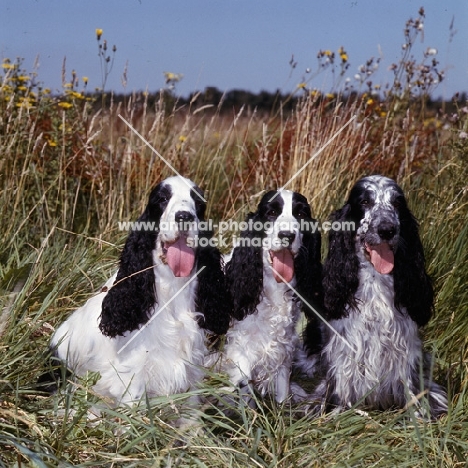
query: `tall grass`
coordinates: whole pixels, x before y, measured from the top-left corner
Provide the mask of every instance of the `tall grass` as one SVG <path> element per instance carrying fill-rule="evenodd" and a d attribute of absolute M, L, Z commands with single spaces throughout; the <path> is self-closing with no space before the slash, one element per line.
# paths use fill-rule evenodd
<path fill-rule="evenodd" d="M 0 287 L 0 466 L 308 466 L 466 466 L 468 447 L 467 391 L 468 381 L 468 194 L 468 121 L 465 103 L 450 117 L 428 111 L 423 102 L 402 94 L 371 100 L 368 95 L 322 96 L 306 91 L 291 114 L 264 115 L 247 108 L 226 111 L 222 106 L 198 107 L 195 101 L 183 106 L 163 96 L 152 106 L 145 95 L 128 95 L 126 101 L 97 110 L 75 89 L 59 97 L 19 90 L 15 79 L 24 73 L 18 68 L 9 68 L 0 85 L 0 195 L 1 210 Z M 358 177 L 376 172 L 395 177 L 408 195 L 410 206 L 420 221 L 429 270 L 436 287 L 436 315 L 424 331 L 425 347 L 435 355 L 434 378 L 449 387 L 451 404 L 449 414 L 433 424 L 415 419 L 413 410 L 362 413 L 352 409 L 337 416 L 309 418 L 287 403 L 281 407 L 268 400 L 258 401 L 257 410 L 245 406 L 241 400 L 236 403 L 238 418 L 231 419 L 220 412 L 212 402 L 220 397 L 219 388 L 227 385 L 224 375 L 210 374 L 197 391 L 205 396 L 205 406 L 199 410 L 204 430 L 182 433 L 170 423 L 183 411 L 188 394 L 157 398 L 134 408 L 109 409 L 91 389 L 94 377 L 65 385 L 61 393 L 48 397 L 35 390 L 36 379 L 43 370 L 47 346 L 54 328 L 98 289 L 114 270 L 126 234 L 117 230 L 117 221 L 134 219 L 143 210 L 150 188 L 172 172 L 126 125 L 119 115 L 132 124 L 178 171 L 204 187 L 209 201 L 208 217 L 240 220 L 255 207 L 264 190 L 285 185 L 306 162 L 308 167 L 286 186 L 307 195 L 315 216 L 324 221 L 342 202 Z M 89 424 L 86 413 L 91 405 L 103 408 L 99 424 Z"/>

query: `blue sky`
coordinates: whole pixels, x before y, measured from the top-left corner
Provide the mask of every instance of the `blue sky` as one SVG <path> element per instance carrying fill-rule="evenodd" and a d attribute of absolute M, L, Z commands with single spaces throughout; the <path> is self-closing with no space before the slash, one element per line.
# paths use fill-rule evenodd
<path fill-rule="evenodd" d="M 184 74 L 175 91 L 183 95 L 212 85 L 222 90 L 244 89 L 256 92 L 263 90 L 288 92 L 300 83 L 306 69 L 317 70 L 317 51 L 327 49 L 336 51 L 343 45 L 349 56 L 350 68 L 346 75 L 352 78 L 361 64 L 371 57 L 383 56 L 379 72 L 373 81 L 384 85 L 389 79 L 388 67 L 400 58 L 405 22 L 411 17 L 416 18 L 420 6 L 425 7 L 424 43 L 418 43 L 416 49 L 417 58 L 429 47 L 437 48 L 440 67 L 446 71 L 446 78 L 436 90 L 435 96 L 449 98 L 457 91 L 468 90 L 468 0 L 462 0 L 151 0 L 0 0 L 0 59 L 23 57 L 25 69 L 31 71 L 38 57 L 38 79 L 54 90 L 61 90 L 62 64 L 65 56 L 68 80 L 73 68 L 79 77 L 89 77 L 88 89 L 99 87 L 102 83 L 95 29 L 102 28 L 109 46 L 116 45 L 115 63 L 106 85 L 108 90 L 123 92 L 122 75 L 128 62 L 126 91 L 143 90 L 155 91 L 164 86 L 164 71 Z M 331 73 L 323 72 L 316 76 L 310 86 L 326 91 L 330 89 Z M 456 33 L 451 41 L 449 27 L 453 19 Z M 289 64 L 293 54 L 297 65 L 293 71 Z"/>

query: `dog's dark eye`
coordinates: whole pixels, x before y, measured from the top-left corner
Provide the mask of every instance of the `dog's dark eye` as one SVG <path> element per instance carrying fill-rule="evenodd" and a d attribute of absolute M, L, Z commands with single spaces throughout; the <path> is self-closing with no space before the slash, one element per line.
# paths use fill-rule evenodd
<path fill-rule="evenodd" d="M 269 211 L 268 209 L 267 216 L 277 216 L 278 214 L 276 210 L 274 209 L 270 209 Z"/>
<path fill-rule="evenodd" d="M 364 206 L 368 206 L 369 204 L 369 200 L 364 199 L 364 200 L 361 201 L 361 205 Z"/>
<path fill-rule="evenodd" d="M 392 202 L 393 207 L 397 208 L 401 206 L 401 200 L 399 199 L 394 199 Z"/>
<path fill-rule="evenodd" d="M 302 211 L 299 211 L 296 215 L 297 218 L 302 219 L 306 218 L 306 213 Z"/>

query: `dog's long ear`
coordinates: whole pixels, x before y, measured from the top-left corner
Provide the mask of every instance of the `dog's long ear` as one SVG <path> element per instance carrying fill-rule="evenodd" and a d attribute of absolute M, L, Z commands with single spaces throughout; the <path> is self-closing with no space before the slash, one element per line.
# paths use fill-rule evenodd
<path fill-rule="evenodd" d="M 302 235 L 302 244 L 298 254 L 294 261 L 294 267 L 297 280 L 296 286 L 297 290 L 307 303 L 322 313 L 323 305 L 322 271 L 321 256 L 321 235 L 319 231 L 312 232 L 313 226 L 318 225 L 316 220 L 310 219 L 308 224 L 311 230 L 303 230 Z M 309 320 L 314 320 L 316 315 L 305 302 L 302 309 Z"/>
<path fill-rule="evenodd" d="M 116 280 L 104 299 L 102 305 L 101 319 L 99 327 L 103 334 L 110 337 L 114 337 L 136 329 L 142 324 L 146 323 L 149 318 L 151 308 L 155 306 L 156 301 L 155 278 L 153 270 L 153 264 L 152 251 L 155 247 L 157 231 L 131 231 L 126 242 L 120 258 L 120 264 Z M 139 221 L 150 221 L 148 210 L 139 218 Z"/>
<path fill-rule="evenodd" d="M 248 315 L 253 313 L 260 301 L 263 287 L 263 270 L 262 249 L 261 245 L 262 239 L 262 233 L 255 231 L 246 230 L 242 232 L 241 237 L 236 241 L 240 244 L 235 247 L 231 259 L 226 266 L 226 278 L 228 290 L 232 299 L 233 305 L 233 315 L 237 320 L 241 320 Z M 247 223 L 252 219 L 252 226 L 257 219 L 257 213 L 250 213 L 247 218 Z"/>
<path fill-rule="evenodd" d="M 434 295 L 432 283 L 430 278 L 426 272 L 425 265 L 425 258 L 422 244 L 420 239 L 418 223 L 408 208 L 405 201 L 401 201 L 399 208 L 400 228 L 400 242 L 395 254 L 394 278 L 395 292 L 395 306 L 399 309 L 405 307 L 409 315 L 419 326 L 423 326 L 428 322 L 432 314 Z"/>
<path fill-rule="evenodd" d="M 328 254 L 324 263 L 324 276 L 323 280 L 324 294 L 324 304 L 326 312 L 328 318 L 337 319 L 346 315 L 346 306 L 356 307 L 354 296 L 358 286 L 358 272 L 359 264 L 355 250 L 355 230 L 359 226 L 355 225 L 355 229 L 348 229 L 332 230 L 329 231 L 329 239 Z M 334 213 L 331 218 L 331 221 L 338 221 L 342 222 L 347 221 L 353 222 L 350 216 L 351 212 L 351 205 L 347 203 L 344 207 Z"/>
<path fill-rule="evenodd" d="M 197 254 L 197 268 L 199 272 L 196 302 L 196 310 L 202 313 L 203 317 L 199 321 L 200 326 L 213 332 L 218 335 L 225 334 L 228 330 L 232 309 L 232 304 L 230 296 L 227 290 L 225 277 L 221 265 L 221 256 L 218 249 L 206 243 L 207 247 L 198 247 Z M 212 237 L 211 233 L 201 233 L 199 237 L 201 239 L 208 240 Z"/>
<path fill-rule="evenodd" d="M 314 232 L 310 230 L 302 233 L 302 245 L 295 259 L 295 272 L 297 280 L 296 289 L 305 301 L 302 301 L 302 309 L 307 319 L 307 325 L 303 334 L 304 346 L 309 356 L 316 353 L 321 349 L 322 343 L 320 324 L 320 320 L 317 315 L 317 311 L 323 317 L 323 304 L 322 269 L 321 258 L 321 236 L 318 230 Z M 310 228 L 317 225 L 317 220 L 310 219 L 309 224 Z"/>

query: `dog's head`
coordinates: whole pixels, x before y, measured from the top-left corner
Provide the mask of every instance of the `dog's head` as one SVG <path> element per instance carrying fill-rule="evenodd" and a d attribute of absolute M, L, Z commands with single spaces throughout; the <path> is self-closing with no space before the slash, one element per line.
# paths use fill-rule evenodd
<path fill-rule="evenodd" d="M 231 259 L 226 268 L 228 283 L 234 302 L 234 316 L 240 320 L 255 311 L 262 295 L 264 275 L 271 276 L 278 283 L 295 281 L 295 286 L 301 294 L 312 301 L 321 294 L 320 234 L 316 229 L 316 221 L 311 218 L 311 210 L 306 198 L 299 193 L 285 190 L 267 192 L 262 198 L 255 212 L 249 214 L 246 219 L 247 229 L 243 231 L 235 246 Z"/>
<path fill-rule="evenodd" d="M 400 212 L 407 209 L 407 204 L 402 190 L 393 180 L 386 177 L 375 175 L 363 178 L 356 183 L 352 189 L 347 202 L 351 210 L 350 217 L 355 219 L 358 224 L 356 234 L 357 242 L 357 248 L 361 250 L 377 271 L 382 274 L 388 274 L 393 270 L 395 262 L 395 253 L 400 242 L 401 220 Z"/>
<path fill-rule="evenodd" d="M 325 304 L 329 317 L 338 318 L 346 314 L 349 307 L 358 309 L 354 296 L 359 284 L 360 258 L 364 258 L 379 274 L 394 276 L 394 304 L 400 310 L 406 309 L 411 317 L 420 325 L 427 323 L 431 314 L 433 299 L 433 291 L 431 282 L 425 270 L 425 260 L 417 222 L 409 209 L 404 193 L 394 180 L 380 175 L 372 175 L 361 179 L 355 183 L 344 206 L 332 214 L 332 221 L 351 222 L 354 226 L 353 230 L 348 223 L 346 229 L 329 231 L 329 250 L 324 266 L 324 282 Z"/>
<path fill-rule="evenodd" d="M 311 210 L 306 198 L 299 193 L 286 190 L 280 191 L 270 191 L 263 196 L 252 218 L 254 231 L 257 225 L 260 229 L 259 235 L 262 239 L 262 247 L 267 254 L 276 282 L 289 282 L 293 279 L 295 272 L 294 260 L 299 254 L 303 241 L 305 223 L 311 222 Z"/>
<path fill-rule="evenodd" d="M 195 255 L 196 241 L 200 234 L 199 228 L 200 222 L 204 220 L 204 215 L 206 207 L 202 191 L 190 180 L 180 177 L 172 177 L 165 180 L 155 187 L 150 195 L 146 212 L 142 217 L 148 218 L 156 224 L 159 235 L 157 241 L 158 256 L 162 262 L 168 265 L 176 277 L 186 277 L 190 275 L 195 265 Z"/>
<path fill-rule="evenodd" d="M 229 324 L 230 306 L 221 267 L 221 261 L 218 249 L 206 242 L 202 246 L 198 246 L 200 239 L 207 241 L 211 240 L 212 232 L 200 229 L 200 223 L 204 221 L 206 205 L 202 191 L 190 180 L 178 176 L 166 179 L 156 186 L 152 191 L 146 208 L 128 237 L 121 255 L 119 268 L 116 280 L 103 300 L 100 327 L 103 334 L 110 337 L 114 337 L 136 329 L 148 321 L 151 315 L 157 309 L 160 299 L 167 301 L 171 298 L 158 298 L 156 290 L 156 275 L 164 274 L 167 279 L 169 274 L 175 278 L 185 278 L 196 275 L 196 296 L 193 304 L 187 304 L 188 309 L 199 313 L 199 325 L 218 334 L 225 333 Z"/>

